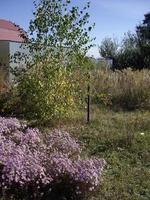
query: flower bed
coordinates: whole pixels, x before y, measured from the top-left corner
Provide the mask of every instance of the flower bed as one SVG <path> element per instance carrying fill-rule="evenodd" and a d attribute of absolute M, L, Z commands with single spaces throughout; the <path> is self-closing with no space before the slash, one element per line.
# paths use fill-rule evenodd
<path fill-rule="evenodd" d="M 25 124 L 21 124 L 16 118 L 6 118 L 0 117 L 0 188 L 2 196 L 5 197 L 12 196 L 17 199 L 57 199 L 57 195 L 62 198 L 71 199 L 80 199 L 94 191 L 101 182 L 101 173 L 105 164 L 105 160 L 96 158 L 84 159 L 81 158 L 81 149 L 77 141 L 68 134 L 67 132 L 59 130 L 54 130 L 44 139 L 41 132 L 37 129 L 30 128 Z"/>

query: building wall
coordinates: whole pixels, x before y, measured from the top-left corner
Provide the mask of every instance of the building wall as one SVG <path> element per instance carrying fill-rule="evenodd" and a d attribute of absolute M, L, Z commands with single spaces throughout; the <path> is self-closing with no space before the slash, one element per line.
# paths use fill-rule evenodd
<path fill-rule="evenodd" d="M 28 53 L 28 51 L 25 44 L 16 42 L 9 42 L 9 48 L 10 56 L 14 56 L 15 53 L 19 51 L 21 53 L 26 53 L 24 54 Z"/>
<path fill-rule="evenodd" d="M 9 69 L 10 65 L 12 68 L 19 67 L 23 67 L 24 65 L 24 61 L 22 61 L 19 63 L 15 63 L 14 61 L 14 57 L 15 53 L 20 52 L 21 54 L 23 53 L 28 56 L 29 52 L 27 48 L 24 44 L 18 42 L 4 41 L 0 41 L 0 76 L 1 76 L 6 80 L 12 81 L 13 79 L 13 75 L 8 71 L 10 71 Z"/>
<path fill-rule="evenodd" d="M 24 67 L 24 60 L 22 60 L 17 63 L 14 62 L 14 58 L 16 53 L 18 52 L 22 54 L 28 55 L 28 50 L 25 44 L 20 43 L 16 42 L 9 42 L 9 46 L 10 60 L 10 66 L 13 68 L 18 67 L 16 68 L 21 67 L 19 68 Z M 13 77 L 11 73 L 10 76 L 10 80 L 13 80 Z"/>
<path fill-rule="evenodd" d="M 9 42 L 7 41 L 0 41 L 0 74 L 1 80 L 4 79 L 4 81 L 7 81 L 9 76 L 8 68 L 9 66 Z"/>

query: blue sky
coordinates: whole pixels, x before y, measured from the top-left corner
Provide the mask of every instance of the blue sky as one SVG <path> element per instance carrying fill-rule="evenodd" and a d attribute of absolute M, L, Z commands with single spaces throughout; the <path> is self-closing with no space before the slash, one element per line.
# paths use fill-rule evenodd
<path fill-rule="evenodd" d="M 95 22 L 96 24 L 95 28 L 92 33 L 92 37 L 96 37 L 96 42 L 95 40 L 96 45 L 100 44 L 102 39 L 106 37 L 116 37 L 119 41 L 123 37 L 124 33 L 130 30 L 130 31 L 135 32 L 135 26 L 139 24 L 144 18 L 144 14 L 150 11 L 150 0 L 91 0 L 91 7 L 89 11 L 90 15 L 91 15 L 90 20 L 91 22 Z M 33 5 L 33 0 L 0 0 L 0 18 L 9 20 L 14 22 L 19 25 L 27 31 L 29 22 L 32 17 L 32 13 L 34 8 Z M 96 56 L 94 57 L 99 57 L 98 48 L 94 47 L 89 54 Z M 80 5 L 84 5 L 85 0 L 73 0 L 73 3 Z"/>

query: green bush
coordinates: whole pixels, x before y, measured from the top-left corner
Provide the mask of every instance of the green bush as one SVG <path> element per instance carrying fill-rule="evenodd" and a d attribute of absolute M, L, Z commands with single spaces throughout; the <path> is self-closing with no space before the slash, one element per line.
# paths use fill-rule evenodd
<path fill-rule="evenodd" d="M 9 94 L 10 84 L 9 86 L 7 79 L 6 81 L 4 71 L 0 70 L 0 112 L 1 114 L 5 112 L 3 111 L 6 111 L 6 103 L 10 97 Z"/>
<path fill-rule="evenodd" d="M 73 114 L 76 109 L 76 104 L 78 96 L 77 89 L 76 91 L 77 84 L 75 84 L 73 80 L 72 73 L 65 70 L 65 68 L 61 68 L 57 69 L 52 73 L 50 64 L 44 66 L 39 64 L 34 67 L 30 70 L 23 74 L 20 78 L 18 82 L 17 89 L 17 94 L 20 99 L 20 105 L 21 111 L 24 115 L 26 117 L 30 119 L 36 119 L 45 121 L 53 119 L 59 119 L 69 117 Z"/>

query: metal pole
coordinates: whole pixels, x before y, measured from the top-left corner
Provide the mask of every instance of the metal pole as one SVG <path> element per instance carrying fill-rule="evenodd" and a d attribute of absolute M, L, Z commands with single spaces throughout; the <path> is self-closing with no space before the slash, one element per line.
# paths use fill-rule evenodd
<path fill-rule="evenodd" d="M 88 76 L 88 80 L 87 93 L 87 123 L 91 122 L 90 121 L 90 73 Z"/>

